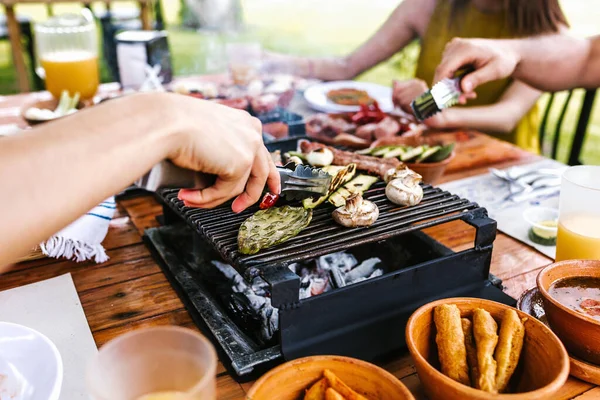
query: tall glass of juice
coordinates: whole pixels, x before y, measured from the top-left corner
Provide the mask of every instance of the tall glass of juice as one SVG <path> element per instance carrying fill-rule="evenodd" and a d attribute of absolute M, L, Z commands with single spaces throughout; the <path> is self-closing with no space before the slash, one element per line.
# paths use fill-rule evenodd
<path fill-rule="evenodd" d="M 89 366 L 87 373 L 87 384 L 92 400 L 216 400 L 216 376 L 217 356 L 212 344 L 203 336 L 192 330 L 179 327 L 156 327 L 133 331 L 117 338 L 104 345 Z"/>
<path fill-rule="evenodd" d="M 98 46 L 98 37 L 95 23 L 93 17 L 88 9 L 84 9 L 80 14 L 66 14 L 55 16 L 44 22 L 35 25 L 36 48 L 39 63 L 37 71 L 40 76 L 45 79 L 46 88 L 55 98 L 59 98 L 63 91 L 68 91 L 72 97 L 78 92 L 83 100 L 93 98 L 99 85 Z"/>
<path fill-rule="evenodd" d="M 559 219 L 556 254 L 556 261 L 575 259 L 585 259 L 600 260 L 600 166 L 574 166 L 566 170 L 562 177 L 559 207 Z"/>

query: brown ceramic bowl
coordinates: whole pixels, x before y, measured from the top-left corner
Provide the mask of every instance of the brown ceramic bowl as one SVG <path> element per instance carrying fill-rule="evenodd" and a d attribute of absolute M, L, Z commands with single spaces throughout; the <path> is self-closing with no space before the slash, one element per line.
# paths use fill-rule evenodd
<path fill-rule="evenodd" d="M 516 310 L 521 318 L 528 318 L 525 322 L 525 339 L 519 365 L 510 382 L 511 393 L 501 394 L 491 394 L 459 383 L 440 373 L 435 337 L 436 331 L 433 319 L 433 311 L 435 307 L 444 304 L 456 304 L 460 310 L 462 317 L 470 317 L 475 308 L 482 308 L 488 311 L 499 323 L 505 310 L 512 307 L 492 301 L 474 298 L 449 298 L 426 304 L 414 312 L 407 323 L 406 332 L 406 339 L 408 347 L 415 364 L 417 372 L 426 392 L 430 399 L 456 400 L 471 399 L 487 400 L 492 399 L 507 400 L 552 399 L 565 383 L 569 373 L 569 358 L 563 345 L 547 326 L 523 312 Z"/>
<path fill-rule="evenodd" d="M 25 114 L 28 109 L 33 108 L 46 109 L 55 110 L 58 105 L 59 100 L 52 98 L 54 99 L 38 101 L 24 105 L 21 109 L 21 115 L 24 120 L 31 126 L 40 124 L 56 120 L 57 119 L 49 120 L 41 120 L 29 119 L 25 117 Z M 79 102 L 76 109 L 81 109 L 85 107 L 83 102 Z"/>
<path fill-rule="evenodd" d="M 443 175 L 448 165 L 455 156 L 454 150 L 450 155 L 450 156 L 443 160 L 439 162 L 429 163 L 406 163 L 407 167 L 421 175 L 423 178 L 423 182 L 430 184 L 435 184 Z"/>
<path fill-rule="evenodd" d="M 323 371 L 328 368 L 353 390 L 370 399 L 403 400 L 415 400 L 410 392 L 398 379 L 388 372 L 372 364 L 356 359 L 339 356 L 312 356 L 291 361 L 281 365 L 270 371 L 260 378 L 247 393 L 247 400 L 302 400 L 305 392 L 310 386 L 323 377 Z"/>
<path fill-rule="evenodd" d="M 552 264 L 544 268 L 537 277 L 537 286 L 544 300 L 544 305 L 546 316 L 551 328 L 562 341 L 570 353 L 577 357 L 594 364 L 600 365 L 600 321 L 566 307 L 550 296 L 549 289 L 556 280 L 572 277 L 593 277 L 600 278 L 600 260 L 569 260 Z"/>

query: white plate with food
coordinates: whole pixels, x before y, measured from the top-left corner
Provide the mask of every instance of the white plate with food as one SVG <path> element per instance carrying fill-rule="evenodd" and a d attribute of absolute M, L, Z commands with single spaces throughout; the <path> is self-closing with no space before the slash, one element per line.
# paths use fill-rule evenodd
<path fill-rule="evenodd" d="M 0 399 L 25 400 L 58 400 L 61 389 L 63 377 L 63 366 L 62 359 L 58 350 L 52 341 L 42 334 L 30 328 L 17 324 L 0 321 Z"/>
<path fill-rule="evenodd" d="M 383 112 L 391 112 L 394 108 L 392 100 L 392 88 L 372 83 L 353 81 L 334 81 L 330 82 L 320 83 L 309 87 L 304 93 L 304 97 L 310 106 L 318 111 L 334 113 L 343 112 L 356 112 L 360 110 L 359 104 L 364 103 L 368 104 L 375 100 Z"/>

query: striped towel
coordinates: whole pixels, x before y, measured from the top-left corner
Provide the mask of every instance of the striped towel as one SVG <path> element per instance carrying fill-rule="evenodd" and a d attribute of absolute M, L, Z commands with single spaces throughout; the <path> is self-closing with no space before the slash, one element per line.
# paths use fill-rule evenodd
<path fill-rule="evenodd" d="M 99 205 L 40 245 L 43 253 L 47 256 L 55 258 L 63 257 L 79 262 L 87 260 L 94 259 L 96 263 L 101 263 L 107 261 L 108 257 L 104 248 L 101 243 L 106 236 L 111 221 L 116 209 L 116 205 L 114 197 L 110 197 Z"/>

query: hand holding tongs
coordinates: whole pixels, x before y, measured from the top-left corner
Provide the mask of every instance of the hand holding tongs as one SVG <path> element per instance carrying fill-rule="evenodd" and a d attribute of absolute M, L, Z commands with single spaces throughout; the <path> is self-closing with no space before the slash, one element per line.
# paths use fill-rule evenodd
<path fill-rule="evenodd" d="M 281 181 L 281 194 L 288 200 L 298 200 L 327 194 L 332 177 L 322 170 L 308 166 L 290 163 L 285 166 L 277 166 Z M 181 168 L 166 160 L 158 164 L 134 184 L 139 187 L 152 191 L 168 188 L 202 189 L 208 187 L 214 183 L 214 176 L 191 170 Z"/>

